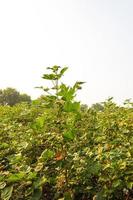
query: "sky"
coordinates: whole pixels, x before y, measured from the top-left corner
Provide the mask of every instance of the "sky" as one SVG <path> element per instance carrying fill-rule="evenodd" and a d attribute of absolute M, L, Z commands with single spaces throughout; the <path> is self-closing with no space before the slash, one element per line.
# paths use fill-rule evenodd
<path fill-rule="evenodd" d="M 34 99 L 41 95 L 41 92 L 34 87 L 48 84 L 41 79 L 42 74 L 47 73 L 46 68 L 54 65 L 67 66 L 70 68 L 63 79 L 68 85 L 72 85 L 76 81 L 86 81 L 81 92 L 80 90 L 77 97 L 82 103 L 91 104 L 104 101 L 109 97 L 114 97 L 114 100 L 118 103 L 124 102 L 125 99 L 133 98 L 133 12 L 133 0 L 0 0 L 0 88 L 12 87 L 17 89 L 22 93 L 27 93 Z"/>

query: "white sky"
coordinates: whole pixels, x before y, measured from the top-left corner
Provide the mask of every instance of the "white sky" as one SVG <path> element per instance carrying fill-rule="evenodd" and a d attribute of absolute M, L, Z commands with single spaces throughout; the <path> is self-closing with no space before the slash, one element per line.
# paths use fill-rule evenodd
<path fill-rule="evenodd" d="M 42 73 L 46 72 L 45 67 L 54 65 L 69 66 L 69 70 L 66 74 L 65 81 L 69 84 L 73 84 L 76 80 L 87 81 L 78 97 L 78 99 L 85 103 L 91 104 L 92 103 L 103 101 L 111 96 L 119 103 L 128 98 L 133 98 L 133 21 L 133 0 L 0 0 L 0 88 L 14 87 L 20 91 L 27 93 L 34 98 L 38 97 L 41 93 L 33 87 L 43 85 L 41 78 Z"/>

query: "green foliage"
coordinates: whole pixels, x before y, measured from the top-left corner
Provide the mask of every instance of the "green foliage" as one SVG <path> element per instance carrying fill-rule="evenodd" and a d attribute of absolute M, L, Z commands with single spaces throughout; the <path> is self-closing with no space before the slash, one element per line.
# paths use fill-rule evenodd
<path fill-rule="evenodd" d="M 6 105 L 11 105 L 11 106 L 17 103 L 18 103 L 19 96 L 19 92 L 18 92 L 13 88 L 7 88 L 3 90 L 1 90 L 1 94 L 0 98 L 1 96 L 0 100 L 0 104 L 4 105 L 8 104 Z"/>
<path fill-rule="evenodd" d="M 31 101 L 30 95 L 29 97 L 27 94 L 20 94 L 16 89 L 12 88 L 7 88 L 3 90 L 0 90 L 0 105 L 8 105 L 12 106 L 18 103 L 22 102 L 26 102 L 30 103 Z"/>
<path fill-rule="evenodd" d="M 94 104 L 92 106 L 93 109 L 99 111 L 103 111 L 104 107 L 103 108 L 102 104 L 98 103 Z"/>
<path fill-rule="evenodd" d="M 7 105 L 0 107 L 0 194 L 2 200 L 17 200 L 21 199 L 32 200 L 41 200 L 45 199 L 50 200 L 81 200 L 85 199 L 91 200 L 98 199 L 107 200 L 109 199 L 128 200 L 132 199 L 133 189 L 133 110 L 132 103 L 127 100 L 123 106 L 117 106 L 113 101 L 113 99 L 109 99 L 101 105 L 97 104 L 89 108 L 75 101 L 76 92 L 81 88 L 83 82 L 76 82 L 72 87 L 65 85 L 60 81 L 62 76 L 66 72 L 67 68 L 61 68 L 57 65 L 47 69 L 52 73 L 43 75 L 43 79 L 51 80 L 53 85 L 52 88 L 46 87 L 45 90 L 41 87 L 47 95 L 43 96 L 39 99 L 34 101 L 30 104 L 24 103 L 11 107 Z"/>
<path fill-rule="evenodd" d="M 32 103 L 31 102 L 31 97 L 29 95 L 25 94 L 20 94 L 19 97 L 19 103 L 22 102 Z"/>

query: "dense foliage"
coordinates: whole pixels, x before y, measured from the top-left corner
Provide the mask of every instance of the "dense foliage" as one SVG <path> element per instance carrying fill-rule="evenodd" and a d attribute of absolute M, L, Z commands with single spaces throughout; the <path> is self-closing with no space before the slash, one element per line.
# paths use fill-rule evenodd
<path fill-rule="evenodd" d="M 12 88 L 8 88 L 4 89 L 0 89 L 0 105 L 8 105 L 12 106 L 18 103 L 25 102 L 26 102 L 30 103 L 31 101 L 31 97 L 29 95 L 25 94 L 20 94 L 16 89 Z"/>
<path fill-rule="evenodd" d="M 0 191 L 2 200 L 40 200 L 75 200 L 93 200 L 115 199 L 122 200 L 128 200 L 133 199 L 133 104 L 127 101 L 124 106 L 118 106 L 110 99 L 103 103 L 101 107 L 97 106 L 87 107 L 82 105 L 74 100 L 77 90 L 81 89 L 82 82 L 76 82 L 71 88 L 60 82 L 60 79 L 67 69 L 56 66 L 49 68 L 52 72 L 49 74 L 44 74 L 42 78 L 52 81 L 53 85 L 52 88 L 39 87 L 48 94 L 38 100 L 33 101 L 31 105 L 24 103 L 18 104 L 12 107 L 6 105 L 0 107 Z"/>

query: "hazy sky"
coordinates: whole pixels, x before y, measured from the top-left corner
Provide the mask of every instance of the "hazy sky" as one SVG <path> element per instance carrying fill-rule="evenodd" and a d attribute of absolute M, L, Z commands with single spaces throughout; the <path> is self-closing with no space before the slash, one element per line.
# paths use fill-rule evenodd
<path fill-rule="evenodd" d="M 76 80 L 87 81 L 78 97 L 78 99 L 85 103 L 91 104 L 92 103 L 103 101 L 110 96 L 114 97 L 115 101 L 121 102 L 128 98 L 133 98 L 133 0 L 0 0 L 0 88 L 11 87 L 17 88 L 20 92 L 24 92 L 30 94 L 34 98 L 40 95 L 40 91 L 39 91 L 33 87 L 43 85 L 41 78 L 42 73 L 46 72 L 46 67 L 54 65 L 69 66 L 69 70 L 64 79 L 68 84 L 73 84 Z"/>

